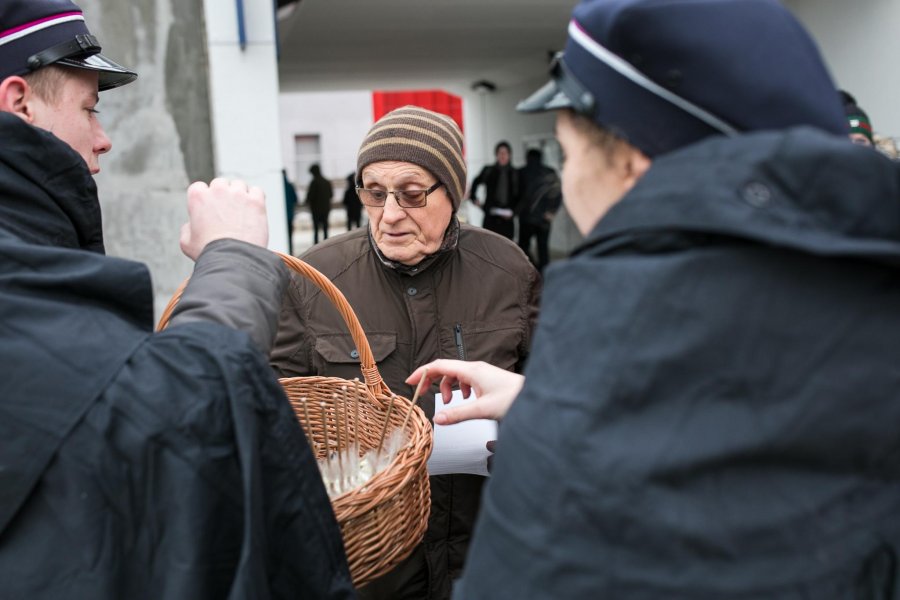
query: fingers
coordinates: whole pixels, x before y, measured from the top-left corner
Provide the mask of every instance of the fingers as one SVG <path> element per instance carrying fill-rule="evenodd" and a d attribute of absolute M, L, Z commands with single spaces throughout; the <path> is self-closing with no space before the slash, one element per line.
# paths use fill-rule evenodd
<path fill-rule="evenodd" d="M 428 384 L 440 377 L 447 377 L 456 380 L 462 380 L 468 382 L 472 364 L 464 361 L 448 359 L 438 359 L 417 369 L 407 378 L 406 383 L 413 385 L 417 384 L 419 380 L 422 376 L 426 368 L 428 369 Z"/>
<path fill-rule="evenodd" d="M 433 421 L 439 425 L 449 425 L 473 419 L 485 419 L 492 418 L 490 414 L 485 410 L 485 405 L 480 402 L 474 402 L 466 405 L 453 408 L 447 408 L 440 412 L 435 414 Z"/>
<path fill-rule="evenodd" d="M 211 181 L 208 185 L 202 182 L 192 183 L 187 190 L 189 225 L 188 231 L 182 229 L 181 244 L 183 252 L 195 261 L 209 242 L 224 238 L 231 238 L 263 247 L 268 245 L 268 227 L 264 191 L 258 186 L 250 186 L 244 180 L 219 177 Z"/>

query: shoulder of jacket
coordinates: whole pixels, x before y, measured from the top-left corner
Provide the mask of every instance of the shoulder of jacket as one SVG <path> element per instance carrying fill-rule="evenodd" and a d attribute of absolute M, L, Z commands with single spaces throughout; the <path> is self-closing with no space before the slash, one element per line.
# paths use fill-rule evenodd
<path fill-rule="evenodd" d="M 506 270 L 519 272 L 527 274 L 534 270 L 533 265 L 518 245 L 507 238 L 498 234 L 479 227 L 467 224 L 460 224 L 460 235 L 458 248 L 460 252 L 494 264 Z"/>
<path fill-rule="evenodd" d="M 332 279 L 351 265 L 358 262 L 369 254 L 370 249 L 367 227 L 362 227 L 330 238 L 318 244 L 299 256 L 299 258 Z"/>

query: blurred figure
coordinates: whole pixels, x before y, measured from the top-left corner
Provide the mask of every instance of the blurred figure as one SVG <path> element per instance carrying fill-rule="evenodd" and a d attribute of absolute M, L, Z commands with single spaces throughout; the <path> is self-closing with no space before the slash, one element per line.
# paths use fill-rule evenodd
<path fill-rule="evenodd" d="M 867 114 L 858 104 L 854 96 L 844 90 L 838 90 L 842 101 L 847 119 L 849 130 L 849 137 L 854 143 L 867 146 L 873 146 L 874 144 L 872 124 Z"/>
<path fill-rule="evenodd" d="M 495 153 L 496 163 L 486 166 L 473 181 L 469 196 L 471 200 L 483 208 L 484 213 L 483 226 L 487 230 L 495 232 L 509 239 L 513 239 L 515 230 L 514 217 L 518 202 L 519 188 L 517 172 L 511 165 L 511 148 L 508 142 L 502 141 L 495 146 Z M 485 198 L 483 202 L 478 201 L 478 188 L 483 184 L 485 188 Z"/>
<path fill-rule="evenodd" d="M 374 124 L 359 147 L 355 177 L 368 217 L 368 226 L 332 238 L 300 256 L 330 279 L 348 299 L 365 330 L 382 378 L 393 392 L 411 399 L 415 390 L 405 382 L 410 366 L 445 356 L 489 361 L 505 370 L 519 372 L 525 367 L 537 314 L 540 276 L 515 243 L 480 228 L 458 223 L 457 214 L 465 189 L 466 175 L 462 133 L 451 117 L 415 106 L 406 106 L 387 113 Z M 468 474 L 431 476 L 431 511 L 425 539 L 398 568 L 359 590 L 363 600 L 440 599 L 449 598 L 451 581 L 461 573 L 485 478 Z M 282 376 L 362 377 L 357 350 L 342 318 L 318 288 L 305 278 L 294 278 L 285 299 L 271 363 Z M 434 411 L 434 390 L 424 389 L 417 402 L 430 419 Z"/>
<path fill-rule="evenodd" d="M 319 232 L 322 231 L 323 240 L 328 238 L 328 219 L 333 198 L 333 188 L 329 180 L 323 177 L 318 164 L 312 164 L 309 169 L 312 178 L 307 190 L 306 201 L 311 213 L 314 231 L 314 244 L 319 243 Z"/>
<path fill-rule="evenodd" d="M 294 219 L 296 207 L 298 201 L 298 197 L 295 189 L 292 183 L 288 179 L 286 170 L 282 169 L 284 189 L 287 224 L 288 244 L 289 254 L 293 255 L 293 241 Z"/>
<path fill-rule="evenodd" d="M 4 0 L 0 13 L 0 285 L 0 598 L 33 600 L 155 598 L 174 600 L 313 598 L 349 599 L 354 597 L 339 530 L 312 453 L 283 392 L 266 363 L 288 274 L 280 259 L 266 249 L 268 230 L 263 191 L 240 180 L 192 184 L 187 191 L 188 222 L 181 228 L 181 249 L 196 265 L 166 331 L 153 333 L 153 292 L 146 264 L 105 256 L 100 206 L 92 174 L 100 172 L 99 157 L 112 148 L 95 110 L 102 93 L 135 80 L 136 74 L 105 57 L 78 7 L 68 0 Z"/>
<path fill-rule="evenodd" d="M 348 231 L 356 227 L 361 227 L 361 218 L 362 206 L 356 190 L 356 173 L 350 173 L 346 179 L 346 186 L 343 197 L 343 202 L 347 216 L 347 227 Z"/>
<path fill-rule="evenodd" d="M 552 221 L 562 202 L 560 181 L 556 171 L 542 163 L 542 152 L 538 149 L 532 148 L 526 152 L 526 165 L 518 171 L 518 176 L 521 193 L 518 206 L 519 230 L 519 245 L 529 256 L 542 273 L 549 261 L 549 238 Z M 530 250 L 532 237 L 536 239 L 537 259 L 535 262 Z"/>

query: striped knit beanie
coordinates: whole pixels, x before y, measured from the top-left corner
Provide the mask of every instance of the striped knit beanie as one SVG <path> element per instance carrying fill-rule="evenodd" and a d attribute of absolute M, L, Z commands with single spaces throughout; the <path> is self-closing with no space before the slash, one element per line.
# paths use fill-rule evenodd
<path fill-rule="evenodd" d="M 450 197 L 454 212 L 458 209 L 465 190 L 467 171 L 463 156 L 463 135 L 453 119 L 448 116 L 419 107 L 408 105 L 387 113 L 373 125 L 363 141 L 358 154 L 356 178 L 359 183 L 363 169 L 368 165 L 380 161 L 399 161 L 412 163 L 428 170 L 444 185 Z"/>

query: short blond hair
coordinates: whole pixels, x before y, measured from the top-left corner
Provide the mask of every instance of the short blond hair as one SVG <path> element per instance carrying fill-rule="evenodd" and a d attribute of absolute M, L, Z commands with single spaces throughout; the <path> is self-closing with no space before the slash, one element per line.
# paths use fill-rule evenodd
<path fill-rule="evenodd" d="M 22 76 L 28 83 L 34 94 L 47 103 L 54 104 L 59 101 L 59 95 L 63 85 L 67 72 L 65 68 L 54 65 L 49 65 Z"/>

